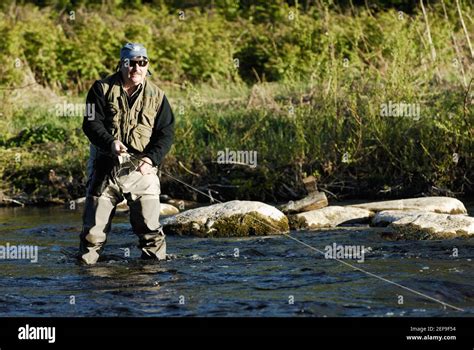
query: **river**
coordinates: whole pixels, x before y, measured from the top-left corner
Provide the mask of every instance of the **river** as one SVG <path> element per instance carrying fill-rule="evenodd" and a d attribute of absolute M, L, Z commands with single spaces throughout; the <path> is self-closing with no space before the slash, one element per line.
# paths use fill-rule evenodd
<path fill-rule="evenodd" d="M 140 261 L 136 240 L 125 216 L 116 216 L 104 254 L 104 261 L 89 267 L 79 265 L 72 257 L 78 247 L 78 234 L 81 228 L 81 211 L 55 207 L 47 208 L 0 208 L 0 245 L 38 245 L 38 261 L 5 259 L 0 261 L 0 315 L 4 317 L 31 316 L 125 316 L 285 316 L 375 316 L 386 317 L 409 316 L 474 316 L 474 238 L 439 241 L 389 241 L 381 239 L 379 230 L 366 227 L 341 228 L 315 232 L 291 232 L 294 237 L 321 250 L 331 244 L 362 245 L 366 248 L 364 262 L 347 261 L 355 266 L 464 310 L 457 311 L 351 268 L 324 256 L 284 236 L 216 239 L 171 236 L 167 238 L 168 252 L 176 255 L 175 259 L 164 262 Z M 127 247 L 131 255 L 126 258 Z"/>

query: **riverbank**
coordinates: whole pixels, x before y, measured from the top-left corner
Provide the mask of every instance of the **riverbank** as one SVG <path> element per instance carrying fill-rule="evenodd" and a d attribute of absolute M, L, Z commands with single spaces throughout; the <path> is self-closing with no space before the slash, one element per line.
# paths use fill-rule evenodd
<path fill-rule="evenodd" d="M 170 174 L 222 201 L 244 199 L 275 203 L 298 199 L 307 194 L 303 180 L 312 175 L 320 188 L 332 199 L 388 199 L 429 195 L 473 196 L 473 147 L 468 125 L 463 114 L 451 117 L 447 114 L 423 117 L 416 121 L 404 118 L 384 117 L 377 114 L 367 114 L 359 119 L 354 115 L 341 116 L 326 110 L 332 107 L 322 96 L 314 98 L 311 104 L 295 106 L 292 114 L 288 114 L 284 102 L 278 104 L 280 110 L 269 110 L 266 105 L 251 107 L 246 106 L 253 97 L 251 89 L 241 102 L 221 104 L 209 102 L 200 106 L 191 105 L 183 113 L 181 107 L 187 103 L 175 97 L 173 103 L 177 120 L 175 143 L 162 166 L 162 192 L 172 197 L 204 202 L 209 200 L 165 175 Z M 86 179 L 85 166 L 88 156 L 88 141 L 80 129 L 81 116 L 57 116 L 39 108 L 20 111 L 12 121 L 14 134 L 0 145 L 0 168 L 3 194 L 25 204 L 43 205 L 65 202 L 84 196 Z M 460 105 L 464 96 L 446 91 L 438 94 L 436 98 L 457 98 Z M 285 102 L 293 95 L 287 94 Z"/>
<path fill-rule="evenodd" d="M 0 58 L 15 63 L 14 67 L 6 65 L 1 79 L 0 160 L 0 195 L 28 205 L 64 204 L 85 194 L 88 141 L 81 130 L 84 95 L 94 80 L 111 73 L 115 68 L 117 51 L 123 39 L 143 41 L 154 58 L 150 62 L 154 80 L 165 90 L 176 116 L 176 134 L 174 146 L 162 166 L 162 192 L 170 197 L 204 202 L 208 200 L 164 174 L 170 174 L 222 201 L 241 199 L 275 203 L 302 198 L 306 193 L 303 179 L 313 175 L 319 188 L 334 200 L 355 199 L 391 199 L 431 195 L 474 196 L 474 117 L 472 106 L 472 60 L 456 6 L 447 6 L 446 13 L 439 3 L 427 8 L 430 24 L 426 22 L 420 9 L 401 14 L 392 8 L 375 11 L 363 7 L 353 8 L 326 7 L 322 3 L 310 8 L 296 8 L 281 3 L 270 8 L 253 7 L 230 14 L 224 9 L 188 9 L 184 21 L 177 20 L 172 10 L 147 6 L 98 14 L 98 9 L 81 7 L 74 21 L 50 8 L 38 9 L 33 6 L 14 6 L 0 18 L 0 29 L 10 46 L 0 52 Z M 105 48 L 103 54 L 86 55 L 83 51 L 91 42 Z M 137 33 L 129 27 L 125 18 L 136 18 L 136 24 L 151 29 Z M 16 42 L 23 56 L 16 61 L 17 53 L 10 50 Z M 294 10 L 297 17 L 291 21 L 287 13 Z M 425 33 L 429 24 L 431 36 L 428 42 Z M 467 29 L 472 28 L 473 22 L 467 18 Z M 52 67 L 44 63 L 50 61 L 58 62 Z"/>

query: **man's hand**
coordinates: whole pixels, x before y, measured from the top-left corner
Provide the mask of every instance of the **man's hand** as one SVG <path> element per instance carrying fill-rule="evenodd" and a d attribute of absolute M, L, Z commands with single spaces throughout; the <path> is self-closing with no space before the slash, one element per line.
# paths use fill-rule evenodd
<path fill-rule="evenodd" d="M 152 173 L 152 167 L 153 167 L 151 159 L 147 157 L 143 157 L 139 164 L 138 169 L 142 174 L 143 175 L 149 174 Z"/>
<path fill-rule="evenodd" d="M 127 151 L 127 147 L 120 141 L 118 140 L 114 140 L 111 146 L 111 150 L 113 155 L 120 156 L 121 154 L 122 153 Z"/>

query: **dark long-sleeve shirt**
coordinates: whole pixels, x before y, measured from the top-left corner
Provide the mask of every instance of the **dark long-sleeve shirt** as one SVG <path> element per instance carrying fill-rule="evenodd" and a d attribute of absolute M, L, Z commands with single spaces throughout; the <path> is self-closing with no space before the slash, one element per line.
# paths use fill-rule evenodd
<path fill-rule="evenodd" d="M 106 104 L 104 93 L 100 83 L 96 82 L 89 91 L 86 102 L 89 105 L 93 105 L 95 109 L 93 117 L 85 116 L 82 127 L 84 132 L 89 139 L 91 143 L 100 148 L 103 153 L 111 154 L 111 145 L 115 138 L 111 135 L 112 127 L 112 120 L 106 120 L 105 115 L 104 108 Z M 174 129 L 175 119 L 170 105 L 165 95 L 159 110 L 158 110 L 152 135 L 149 143 L 141 154 L 150 158 L 154 164 L 159 166 L 170 149 L 174 138 Z M 127 147 L 131 151 L 135 151 L 123 140 L 121 140 Z"/>

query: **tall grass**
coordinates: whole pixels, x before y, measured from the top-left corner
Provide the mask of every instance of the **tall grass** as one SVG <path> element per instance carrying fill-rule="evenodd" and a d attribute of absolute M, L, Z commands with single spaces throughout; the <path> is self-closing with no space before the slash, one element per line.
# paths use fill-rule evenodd
<path fill-rule="evenodd" d="M 461 6 L 468 37 L 463 28 L 455 5 L 425 4 L 426 16 L 419 10 L 409 15 L 393 10 L 374 12 L 362 6 L 343 11 L 318 2 L 316 6 L 306 10 L 282 4 L 271 17 L 256 20 L 257 12 L 244 16 L 189 8 L 184 21 L 165 8 L 144 8 L 105 14 L 83 8 L 77 10 L 75 23 L 47 8 L 19 7 L 15 18 L 5 13 L 0 16 L 0 31 L 5 39 L 0 56 L 10 62 L 19 51 L 23 63 L 31 69 L 37 81 L 68 100 L 81 99 L 94 79 L 113 71 L 119 46 L 126 40 L 142 41 L 149 47 L 154 78 L 165 90 L 173 105 L 177 121 L 175 144 L 164 167 L 196 185 L 218 191 L 222 199 L 247 198 L 275 201 L 304 195 L 302 178 L 311 174 L 317 178 L 321 188 L 336 196 L 393 197 L 434 193 L 453 195 L 473 194 L 473 159 L 472 64 L 468 39 L 473 34 L 472 8 L 467 2 Z M 65 178 L 72 176 L 78 183 L 69 186 L 71 196 L 82 195 L 88 142 L 80 131 L 80 118 L 55 117 L 41 100 L 28 109 L 21 104 L 21 94 L 13 99 L 6 89 L 16 88 L 21 80 L 21 70 L 1 65 L 3 111 L 0 156 L 4 192 L 50 193 L 64 198 L 64 192 L 48 183 L 49 170 L 54 169 Z M 217 152 L 226 149 L 257 151 L 258 168 L 216 164 Z M 408 104 L 419 109 L 418 115 L 385 115 L 381 109 L 390 105 Z M 192 197 L 191 193 L 163 178 L 164 190 L 173 195 Z M 11 163 L 15 154 L 21 154 L 22 162 Z"/>

